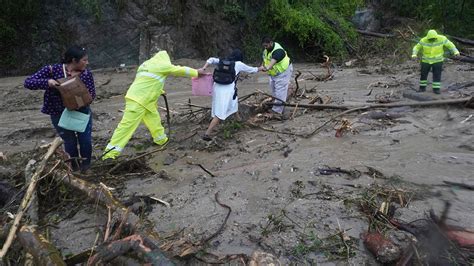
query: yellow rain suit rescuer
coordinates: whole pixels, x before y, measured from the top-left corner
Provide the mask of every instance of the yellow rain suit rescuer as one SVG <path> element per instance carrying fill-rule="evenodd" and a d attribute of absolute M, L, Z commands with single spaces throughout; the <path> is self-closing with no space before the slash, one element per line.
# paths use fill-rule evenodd
<path fill-rule="evenodd" d="M 441 80 L 442 66 L 444 58 L 445 49 L 455 56 L 459 56 L 460 54 L 455 45 L 444 36 L 439 34 L 434 30 L 429 30 L 426 36 L 419 41 L 414 47 L 412 51 L 412 59 L 417 59 L 420 50 L 422 54 L 421 63 L 420 91 L 425 91 L 428 84 L 427 78 L 430 71 L 432 68 L 433 76 L 433 82 L 432 84 L 433 92 L 439 94 L 441 87 Z"/>
<path fill-rule="evenodd" d="M 159 145 L 164 145 L 168 140 L 157 109 L 157 103 L 159 96 L 164 93 L 164 82 L 168 75 L 187 77 L 198 77 L 198 70 L 189 67 L 181 66 L 176 66 L 171 63 L 168 53 L 165 51 L 160 51 L 150 59 L 141 64 L 139 67 L 134 81 L 128 90 L 125 99 L 125 109 L 124 114 L 104 152 L 101 160 L 110 159 L 114 159 L 119 156 L 137 128 L 142 121 L 149 130 L 154 142 Z"/>

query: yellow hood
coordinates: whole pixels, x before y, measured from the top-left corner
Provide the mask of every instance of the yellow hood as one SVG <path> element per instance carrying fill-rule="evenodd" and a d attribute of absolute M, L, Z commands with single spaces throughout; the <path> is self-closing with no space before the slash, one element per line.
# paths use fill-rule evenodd
<path fill-rule="evenodd" d="M 437 38 L 438 36 L 437 32 L 434 30 L 429 30 L 426 36 L 427 39 Z"/>

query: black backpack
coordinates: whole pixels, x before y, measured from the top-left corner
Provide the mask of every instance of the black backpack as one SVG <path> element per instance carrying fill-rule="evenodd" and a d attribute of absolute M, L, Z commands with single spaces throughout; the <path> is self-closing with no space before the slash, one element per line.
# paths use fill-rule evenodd
<path fill-rule="evenodd" d="M 236 78 L 235 66 L 235 62 L 230 60 L 220 59 L 218 64 L 214 71 L 213 76 L 214 83 L 215 82 L 221 84 L 230 84 L 234 82 Z"/>

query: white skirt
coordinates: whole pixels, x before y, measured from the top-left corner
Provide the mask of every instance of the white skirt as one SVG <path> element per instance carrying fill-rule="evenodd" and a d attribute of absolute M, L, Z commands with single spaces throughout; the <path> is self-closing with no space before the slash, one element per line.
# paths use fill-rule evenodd
<path fill-rule="evenodd" d="M 214 83 L 213 89 L 212 100 L 212 109 L 211 113 L 212 117 L 217 117 L 221 120 L 225 120 L 229 116 L 234 113 L 238 112 L 238 97 L 233 99 L 235 83 L 225 85 L 223 84 Z"/>

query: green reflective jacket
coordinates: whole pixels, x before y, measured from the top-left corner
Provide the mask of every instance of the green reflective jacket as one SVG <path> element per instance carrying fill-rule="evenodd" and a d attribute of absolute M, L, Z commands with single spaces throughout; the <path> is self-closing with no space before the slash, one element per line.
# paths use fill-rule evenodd
<path fill-rule="evenodd" d="M 412 57 L 416 57 L 421 50 L 422 54 L 422 62 L 432 64 L 445 61 L 444 60 L 445 47 L 451 54 L 458 55 L 460 54 L 455 45 L 444 36 L 437 34 L 435 30 L 430 30 L 427 35 L 418 42 L 414 47 L 412 53 Z M 436 41 L 429 41 L 432 37 Z"/>
<path fill-rule="evenodd" d="M 290 59 L 285 50 L 285 57 L 279 62 L 273 65 L 272 69 L 267 71 L 268 75 L 274 76 L 279 74 L 285 71 L 288 67 L 290 63 Z M 263 55 L 263 66 L 266 66 L 265 67 L 269 65 L 272 58 L 272 54 L 275 50 L 279 49 L 283 49 L 279 43 L 274 42 L 274 46 L 272 51 L 270 52 L 269 52 L 265 49 L 264 48 Z"/>

